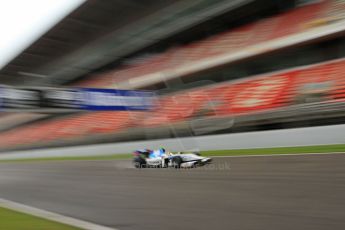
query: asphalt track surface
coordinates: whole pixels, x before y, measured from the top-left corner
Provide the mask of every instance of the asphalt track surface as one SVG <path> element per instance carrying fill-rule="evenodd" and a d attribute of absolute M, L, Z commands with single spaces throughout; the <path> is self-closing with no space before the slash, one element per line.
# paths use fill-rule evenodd
<path fill-rule="evenodd" d="M 0 163 L 0 197 L 6 199 L 91 222 L 120 229 L 259 229 L 268 230 L 301 229 L 305 230 L 330 229 L 345 229 L 345 154 L 330 154 L 328 155 L 251 157 L 233 158 L 216 158 L 212 167 L 189 170 L 155 169 L 143 169 L 139 170 L 131 168 L 129 161 L 98 161 L 23 163 Z"/>

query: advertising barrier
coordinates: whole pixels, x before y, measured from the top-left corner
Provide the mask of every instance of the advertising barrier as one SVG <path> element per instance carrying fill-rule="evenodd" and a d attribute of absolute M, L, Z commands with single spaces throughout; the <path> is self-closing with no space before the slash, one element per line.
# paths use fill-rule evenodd
<path fill-rule="evenodd" d="M 70 111 L 83 110 L 94 111 L 133 110 L 149 110 L 153 103 L 155 97 L 154 93 L 149 91 L 127 90 L 108 89 L 86 88 L 14 88 L 6 86 L 0 86 L 0 107 L 2 111 L 36 111 L 54 109 L 62 109 L 65 111 L 72 110 Z"/>

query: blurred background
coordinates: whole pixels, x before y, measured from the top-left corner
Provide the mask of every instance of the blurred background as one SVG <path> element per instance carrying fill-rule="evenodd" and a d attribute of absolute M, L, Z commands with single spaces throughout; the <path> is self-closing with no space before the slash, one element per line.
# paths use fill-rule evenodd
<path fill-rule="evenodd" d="M 2 47 L 0 78 L 2 97 L 0 120 L 0 151 L 6 151 L 53 147 L 195 136 L 341 124 L 345 122 L 344 110 L 345 88 L 345 43 L 344 34 L 345 0 L 189 0 L 107 0 L 75 0 L 71 1 L 53 1 L 48 4 L 43 1 L 16 4 L 12 5 L 11 17 L 6 23 L 9 32 L 20 31 L 13 38 L 9 37 Z M 139 111 L 85 111 L 75 110 L 69 100 L 72 89 L 82 87 L 153 91 L 157 97 L 151 110 Z M 52 102 L 42 103 L 42 94 L 48 91 L 55 92 Z M 41 24 L 22 24 L 32 18 Z"/>
<path fill-rule="evenodd" d="M 0 230 L 88 229 L 92 230 L 141 229 L 249 229 L 280 230 L 301 229 L 306 230 L 345 229 L 345 135 L 345 0 L 0 0 Z M 212 158 L 212 164 L 190 169 L 160 168 L 137 169 L 133 167 L 132 151 L 143 148 L 190 152 L 195 150 L 204 156 Z M 47 225 L 48 220 L 53 220 L 66 225 Z"/>

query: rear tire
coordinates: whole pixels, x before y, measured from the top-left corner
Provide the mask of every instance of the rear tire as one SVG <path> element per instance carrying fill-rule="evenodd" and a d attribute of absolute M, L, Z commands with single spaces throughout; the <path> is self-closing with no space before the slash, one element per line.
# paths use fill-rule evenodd
<path fill-rule="evenodd" d="M 146 168 L 146 160 L 139 156 L 138 156 L 133 159 L 133 163 L 135 168 Z"/>

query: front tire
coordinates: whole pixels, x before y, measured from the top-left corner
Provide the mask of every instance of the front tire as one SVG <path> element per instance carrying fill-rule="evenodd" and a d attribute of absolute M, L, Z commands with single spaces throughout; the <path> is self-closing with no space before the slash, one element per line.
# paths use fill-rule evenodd
<path fill-rule="evenodd" d="M 174 168 L 180 168 L 183 161 L 181 157 L 179 156 L 177 156 L 172 159 L 172 164 Z"/>

